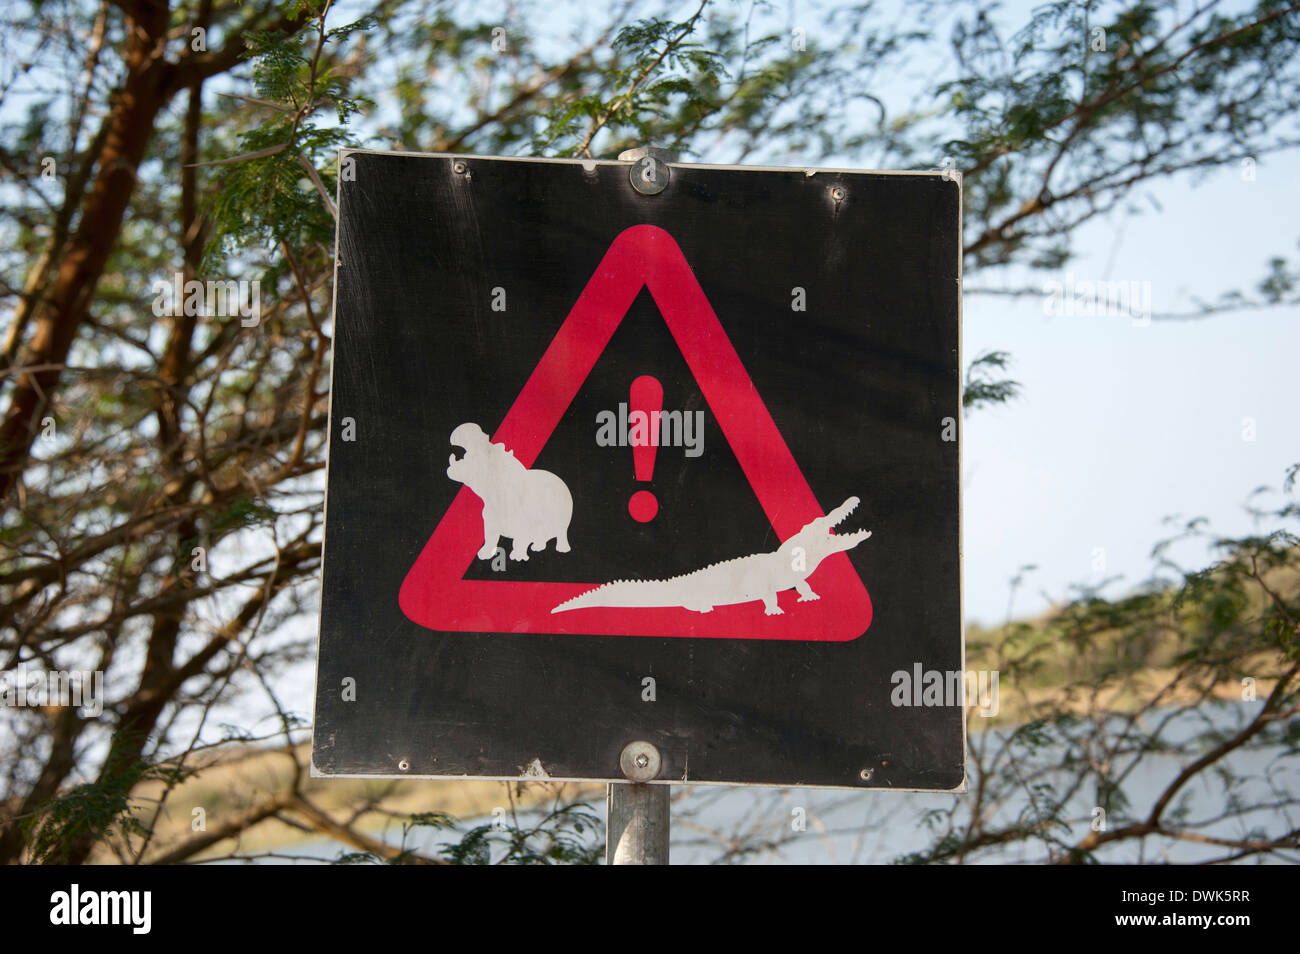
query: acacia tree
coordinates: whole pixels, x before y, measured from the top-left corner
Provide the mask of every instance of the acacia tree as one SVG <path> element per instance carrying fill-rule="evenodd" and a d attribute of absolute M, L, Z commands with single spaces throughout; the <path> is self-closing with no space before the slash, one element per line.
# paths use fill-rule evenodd
<path fill-rule="evenodd" d="M 298 619 L 314 612 L 320 548 L 330 326 L 331 246 L 339 146 L 492 154 L 612 157 L 628 146 L 652 143 L 711 161 L 839 162 L 879 168 L 953 165 L 965 178 L 966 272 L 1014 264 L 1061 267 L 1077 226 L 1122 205 L 1143 182 L 1275 154 L 1298 142 L 1300 5 L 1269 1 L 1229 14 L 1212 2 L 1185 12 L 1171 4 L 1060 2 L 1038 8 L 1019 32 L 1006 36 L 985 4 L 923 10 L 909 23 L 865 4 L 810 10 L 797 23 L 761 4 L 702 2 L 686 11 L 630 0 L 593 23 L 578 15 L 556 29 L 544 5 L 484 6 L 380 0 L 343 12 L 327 1 L 31 0 L 5 17 L 0 93 L 5 191 L 0 297 L 7 324 L 0 365 L 0 669 L 103 670 L 109 699 L 97 719 L 69 706 L 5 710 L 0 749 L 0 859 L 81 862 L 113 851 L 127 861 L 183 861 L 272 817 L 331 834 L 370 858 L 421 860 L 367 836 L 305 795 L 298 748 L 306 726 L 278 702 L 276 680 L 311 656 Z M 174 788 L 218 741 L 265 744 L 278 738 L 294 768 L 287 786 L 186 841 L 155 845 L 154 823 Z M 157 305 L 178 274 L 181 281 L 258 281 L 256 320 Z M 583 819 L 559 805 L 550 825 L 509 836 L 515 860 L 586 860 L 567 826 Z M 900 69 L 949 42 L 948 73 L 901 104 L 884 91 Z M 1268 591 L 1281 611 L 1243 629 L 1264 651 L 1295 655 L 1295 614 L 1285 591 Z M 1219 308 L 1296 303 L 1294 265 L 1279 257 L 1256 291 L 1227 297 Z M 974 366 L 968 406 L 1007 398 L 1015 389 L 995 375 L 1002 355 Z M 210 723 L 233 704 L 271 714 L 272 731 L 216 730 Z M 950 830 L 930 858 L 963 857 L 996 837 L 971 828 L 955 851 Z M 1295 704 L 1295 668 L 1278 672 L 1269 718 Z M 481 830 L 444 852 L 450 860 L 483 860 Z M 1137 605 L 1096 601 L 1088 613 L 1137 613 Z M 1166 628 L 1186 637 L 1196 617 L 1184 610 Z M 163 793 L 143 808 L 136 793 L 151 780 Z M 1211 648 L 1193 642 L 1194 658 L 1207 665 Z M 1147 827 L 1167 828 L 1173 816 L 1159 811 Z"/>

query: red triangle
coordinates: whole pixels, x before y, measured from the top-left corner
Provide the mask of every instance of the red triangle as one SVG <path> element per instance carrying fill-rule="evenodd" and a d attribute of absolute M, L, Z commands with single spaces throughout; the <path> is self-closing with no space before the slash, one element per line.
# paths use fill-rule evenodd
<path fill-rule="evenodd" d="M 617 236 L 491 441 L 503 444 L 530 468 L 640 291 L 647 286 L 780 541 L 786 539 L 815 518 L 824 514 L 673 237 L 658 227 L 639 224 Z M 821 600 L 798 603 L 792 589 L 778 596 L 784 615 L 766 616 L 760 602 L 720 606 L 705 614 L 679 608 L 583 609 L 552 614 L 552 608 L 602 583 L 519 582 L 463 579 L 483 541 L 481 500 L 463 485 L 404 581 L 399 594 L 400 608 L 409 619 L 432 630 L 451 631 L 646 636 L 671 636 L 846 641 L 864 634 L 873 617 L 870 597 L 845 553 L 829 556 L 808 579 Z M 741 556 L 719 547 L 718 560 Z"/>

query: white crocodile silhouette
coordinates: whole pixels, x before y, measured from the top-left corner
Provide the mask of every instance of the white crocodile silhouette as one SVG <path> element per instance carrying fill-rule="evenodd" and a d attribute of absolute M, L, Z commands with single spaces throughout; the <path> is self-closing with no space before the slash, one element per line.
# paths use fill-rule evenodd
<path fill-rule="evenodd" d="M 774 552 L 745 556 L 713 564 L 696 571 L 664 580 L 619 580 L 599 586 L 553 608 L 552 613 L 595 607 L 616 608 L 680 607 L 705 614 L 715 607 L 761 600 L 766 615 L 783 614 L 776 597 L 779 592 L 792 588 L 798 591 L 800 602 L 820 599 L 806 581 L 823 559 L 835 553 L 849 550 L 872 535 L 868 530 L 835 535 L 833 528 L 847 518 L 859 505 L 859 498 L 852 496 L 826 516 L 814 519 L 787 540 Z"/>

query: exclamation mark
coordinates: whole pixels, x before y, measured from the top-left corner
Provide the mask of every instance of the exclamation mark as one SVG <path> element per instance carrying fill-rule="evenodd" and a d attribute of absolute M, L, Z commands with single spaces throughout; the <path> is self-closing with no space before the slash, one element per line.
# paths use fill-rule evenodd
<path fill-rule="evenodd" d="M 659 435 L 660 414 L 662 410 L 663 390 L 659 381 L 652 376 L 644 375 L 634 380 L 630 387 L 629 401 L 630 443 L 633 449 L 635 478 L 639 481 L 650 481 L 653 475 Z M 639 490 L 630 497 L 628 506 L 629 514 L 638 522 L 647 523 L 656 516 L 659 505 L 654 495 L 649 490 Z M 638 420 L 642 426 L 637 428 Z"/>

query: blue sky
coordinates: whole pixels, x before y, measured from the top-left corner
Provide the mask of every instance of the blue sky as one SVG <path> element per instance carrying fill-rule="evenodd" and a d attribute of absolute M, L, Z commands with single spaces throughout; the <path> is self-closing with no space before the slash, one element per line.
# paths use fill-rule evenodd
<path fill-rule="evenodd" d="M 1008 406 L 976 411 L 968 419 L 964 451 L 967 610 L 970 619 L 997 623 L 1005 614 L 1009 579 L 1022 564 L 1037 564 L 1016 604 L 1017 611 L 1038 612 L 1066 594 L 1071 583 L 1094 584 L 1119 573 L 1124 579 L 1104 592 L 1115 595 L 1149 575 L 1151 545 L 1171 532 L 1161 518 L 1176 514 L 1209 517 L 1212 531 L 1224 535 L 1258 530 L 1241 506 L 1259 485 L 1279 486 L 1286 466 L 1300 460 L 1297 371 L 1300 361 L 1300 309 L 1291 307 L 1137 326 L 1125 317 L 1047 317 L 1041 299 L 1018 300 L 966 295 L 963 340 L 967 355 L 994 348 L 1011 351 L 1024 396 Z M 1255 182 L 1244 182 L 1238 168 L 1226 168 L 1196 188 L 1186 179 L 1163 182 L 1150 189 L 1164 209 L 1090 224 L 1079 232 L 1071 271 L 1080 278 L 1151 281 L 1154 312 L 1194 310 L 1192 296 L 1212 299 L 1229 288 L 1254 285 L 1270 255 L 1294 255 L 1300 231 L 1300 193 L 1295 176 L 1299 154 L 1288 153 L 1257 164 Z M 1197 565 L 1209 557 L 1202 546 L 1175 551 L 1183 560 Z M 1096 548 L 1105 548 L 1105 571 L 1093 569 Z M 1255 420 L 1254 440 L 1246 440 L 1245 418 Z"/>

